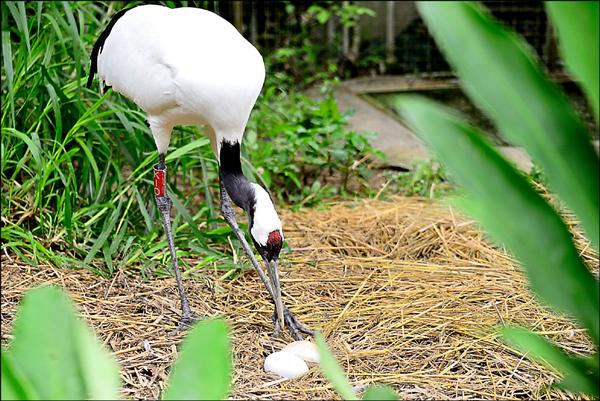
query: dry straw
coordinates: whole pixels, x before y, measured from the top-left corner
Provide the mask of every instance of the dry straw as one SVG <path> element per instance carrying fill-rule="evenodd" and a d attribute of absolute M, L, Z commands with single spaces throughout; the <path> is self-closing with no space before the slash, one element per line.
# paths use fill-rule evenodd
<path fill-rule="evenodd" d="M 505 251 L 490 245 L 475 223 L 468 220 L 449 207 L 421 199 L 399 197 L 387 202 L 369 200 L 339 203 L 324 211 L 310 210 L 282 213 L 286 238 L 293 250 L 282 255 L 281 272 L 284 301 L 300 320 L 312 327 L 322 330 L 353 385 L 359 391 L 371 384 L 391 384 L 403 399 L 484 398 L 512 399 L 533 398 L 573 398 L 571 394 L 548 388 L 559 376 L 553 371 L 526 358 L 502 343 L 492 328 L 511 322 L 533 328 L 572 353 L 582 355 L 592 352 L 592 344 L 577 324 L 544 308 L 528 293 L 527 283 L 514 260 Z M 121 363 L 125 398 L 158 398 L 183 335 L 171 335 L 180 308 L 173 278 L 143 281 L 138 275 L 119 271 L 111 280 L 105 280 L 87 271 L 23 266 L 11 255 L 2 256 L 2 343 L 10 343 L 10 329 L 19 300 L 28 288 L 47 282 L 66 288 L 78 305 L 82 315 Z M 283 382 L 261 370 L 264 357 L 291 340 L 288 333 L 278 340 L 270 338 L 273 308 L 257 275 L 249 269 L 231 279 L 208 266 L 191 273 L 186 283 L 192 308 L 201 315 L 225 317 L 232 328 L 234 370 L 232 398 L 273 399 L 329 399 L 338 397 L 316 367 L 300 379 Z M 598 258 L 586 240 L 574 229 L 578 248 L 592 270 L 598 273 Z"/>

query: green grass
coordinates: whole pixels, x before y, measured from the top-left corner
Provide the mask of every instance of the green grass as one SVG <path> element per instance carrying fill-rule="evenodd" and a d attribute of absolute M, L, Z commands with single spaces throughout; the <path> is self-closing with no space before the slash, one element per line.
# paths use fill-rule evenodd
<path fill-rule="evenodd" d="M 60 3 L 56 2 L 24 3 L 4 2 L 2 6 L 3 23 L 2 106 L 2 244 L 25 261 L 34 265 L 46 260 L 56 265 L 82 266 L 106 276 L 120 268 L 145 266 L 145 275 L 156 269 L 157 274 L 163 274 L 166 245 L 153 197 L 151 167 L 156 161 L 156 150 L 143 115 L 132 103 L 111 91 L 104 96 L 83 87 L 88 71 L 90 48 L 107 22 L 108 5 L 85 2 Z M 181 257 L 191 253 L 219 262 L 219 266 L 232 267 L 224 245 L 226 232 L 202 234 L 199 226 L 207 225 L 217 218 L 213 202 L 194 202 L 194 194 L 211 200 L 217 184 L 216 164 L 207 140 L 195 141 L 202 137 L 196 127 L 181 127 L 173 134 L 172 147 L 180 149 L 179 156 L 169 161 L 169 184 L 178 213 L 173 224 L 180 250 Z M 185 144 L 196 144 L 195 148 L 184 148 Z"/>
<path fill-rule="evenodd" d="M 122 6 L 112 2 L 2 2 L 2 136 L 0 145 L 2 190 L 2 246 L 28 264 L 51 263 L 56 266 L 82 267 L 107 277 L 121 269 L 137 270 L 144 277 L 169 274 L 163 267 L 169 264 L 167 245 L 153 196 L 152 166 L 157 160 L 156 148 L 143 114 L 133 103 L 111 90 L 100 96 L 96 80 L 92 91 L 85 88 L 89 67 L 89 55 L 94 42 L 114 13 Z M 329 97 L 322 101 L 312 101 L 296 94 L 285 73 L 274 71 L 269 55 L 265 55 L 269 72 L 264 89 L 249 123 L 243 151 L 243 166 L 250 179 L 265 184 L 282 204 L 312 205 L 329 195 L 347 195 L 347 191 L 308 175 L 312 171 L 326 170 L 364 179 L 369 173 L 367 163 L 350 170 L 352 162 L 374 152 L 362 134 L 346 131 L 346 118 Z M 237 240 L 229 241 L 231 231 L 219 216 L 217 166 L 209 144 L 196 127 L 185 126 L 175 128 L 167 158 L 171 196 L 177 213 L 172 225 L 179 257 L 193 256 L 197 262 L 192 266 L 182 259 L 185 270 L 196 270 L 205 267 L 228 269 L 244 267 L 231 261 L 231 247 L 241 250 Z M 287 146 L 284 153 L 268 151 L 274 147 L 258 145 L 279 142 Z M 304 170 L 297 172 L 285 168 L 298 161 Z M 312 150 L 306 140 L 313 140 L 312 134 L 318 148 Z M 330 147 L 335 150 L 333 158 L 327 156 Z M 291 160 L 301 152 L 303 156 L 299 161 Z M 299 129 L 311 135 L 296 135 Z M 238 218 L 244 227 L 245 216 Z"/>

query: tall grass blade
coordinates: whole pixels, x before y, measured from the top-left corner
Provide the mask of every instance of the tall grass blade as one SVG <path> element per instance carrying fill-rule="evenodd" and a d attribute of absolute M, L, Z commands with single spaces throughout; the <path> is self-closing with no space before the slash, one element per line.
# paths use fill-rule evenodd
<path fill-rule="evenodd" d="M 454 177 L 469 193 L 476 208 L 470 210 L 496 240 L 507 246 L 523 264 L 533 290 L 542 300 L 574 317 L 587 329 L 597 347 L 600 341 L 600 294 L 598 281 L 587 268 L 581 259 L 568 229 L 557 213 L 529 184 L 478 132 L 445 109 L 431 101 L 423 98 L 405 97 L 398 100 L 395 106 L 409 124 L 440 157 Z"/>
<path fill-rule="evenodd" d="M 146 229 L 148 232 L 152 231 L 153 225 L 151 217 L 150 219 L 150 214 L 148 210 L 147 209 L 145 202 L 140 193 L 137 187 L 134 189 L 140 212 L 142 215 L 145 223 Z"/>
<path fill-rule="evenodd" d="M 2 55 L 3 61 L 2 66 L 6 74 L 8 94 L 8 98 L 10 114 L 10 123 L 14 128 L 15 122 L 14 97 L 14 92 L 13 88 L 14 84 L 14 75 L 11 44 L 10 36 L 10 32 L 2 30 Z"/>
<path fill-rule="evenodd" d="M 31 52 L 31 47 L 30 42 L 29 31 L 27 21 L 27 17 L 24 2 L 7 1 L 6 3 L 11 13 L 13 18 L 17 25 L 18 29 L 27 48 L 27 52 Z"/>
<path fill-rule="evenodd" d="M 86 264 L 90 263 L 97 253 L 108 239 L 109 235 L 111 234 L 114 227 L 118 219 L 122 203 L 123 202 L 119 202 L 118 207 L 114 209 L 111 215 L 106 221 L 104 228 L 97 240 L 95 240 L 93 245 L 85 259 L 83 263 Z"/>
<path fill-rule="evenodd" d="M 594 247 L 598 250 L 600 241 L 600 226 L 597 219 L 600 214 L 600 166 L 598 156 L 592 146 L 591 137 L 563 94 L 544 74 L 525 41 L 493 20 L 480 4 L 472 2 L 419 2 L 418 8 L 436 42 L 444 52 L 460 79 L 464 90 L 475 103 L 496 122 L 500 132 L 516 145 L 522 145 L 545 172 L 550 186 L 577 215 Z"/>
<path fill-rule="evenodd" d="M 551 1 L 545 3 L 547 11 L 558 34 L 558 43 L 563 58 L 569 71 L 580 80 L 580 84 L 592 107 L 597 122 L 599 122 L 600 94 L 600 60 L 599 1 L 573 1 L 569 2 Z"/>
<path fill-rule="evenodd" d="M 117 399 L 119 384 L 118 366 L 112 357 L 96 339 L 92 331 L 76 317 L 75 309 L 62 291 L 54 287 L 48 286 L 32 290 L 25 295 L 15 322 L 13 331 L 14 339 L 10 346 L 9 351 L 12 361 L 23 374 L 41 399 Z M 52 335 L 40 335 L 40 333 L 52 333 Z"/>
<path fill-rule="evenodd" d="M 207 138 L 199 138 L 181 147 L 170 153 L 166 156 L 165 161 L 171 161 L 176 160 L 181 157 L 186 155 L 199 148 L 207 146 L 210 144 L 210 140 Z"/>
<path fill-rule="evenodd" d="M 321 333 L 317 332 L 315 335 L 316 344 L 320 358 L 320 362 L 319 367 L 325 376 L 332 384 L 340 396 L 345 400 L 359 400 L 347 379 L 342 369 L 337 362 L 334 355 L 332 353 L 325 342 Z"/>
<path fill-rule="evenodd" d="M 184 341 L 181 350 L 180 357 L 174 364 L 163 399 L 168 400 L 219 400 L 226 399 L 230 389 L 231 365 L 230 346 L 227 326 L 223 320 L 206 320 L 198 323 L 192 330 Z"/>
<path fill-rule="evenodd" d="M 181 203 L 177 197 L 169 191 L 169 195 L 172 201 L 173 205 L 176 209 L 179 215 L 183 217 L 184 221 L 186 221 L 191 229 L 193 234 L 199 238 L 203 237 L 202 233 L 198 230 L 197 225 L 194 221 L 193 218 L 187 210 L 185 206 Z"/>
<path fill-rule="evenodd" d="M 72 215 L 73 217 L 72 208 L 72 204 L 71 191 L 68 185 L 64 193 L 63 202 L 64 206 L 63 211 L 63 222 L 65 227 L 67 231 L 67 237 L 69 242 L 72 242 L 73 238 L 73 232 Z"/>
<path fill-rule="evenodd" d="M 2 132 L 4 135 L 13 136 L 17 138 L 27 145 L 27 149 L 31 154 L 35 162 L 34 166 L 38 172 L 44 165 L 42 158 L 42 150 L 37 141 L 21 132 L 14 129 L 8 128 L 3 128 Z M 21 160 L 25 160 L 26 156 L 25 154 L 24 156 Z M 16 169 L 17 171 L 21 169 Z"/>

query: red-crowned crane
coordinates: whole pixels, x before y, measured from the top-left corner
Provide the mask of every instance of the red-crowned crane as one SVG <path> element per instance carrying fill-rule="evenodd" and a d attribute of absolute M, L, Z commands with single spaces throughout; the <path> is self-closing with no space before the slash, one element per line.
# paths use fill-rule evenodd
<path fill-rule="evenodd" d="M 301 339 L 300 333 L 313 334 L 305 327 L 283 306 L 278 275 L 278 259 L 284 237 L 281 223 L 269 193 L 260 185 L 248 181 L 241 171 L 240 146 L 249 115 L 261 90 L 266 75 L 262 55 L 228 21 L 213 13 L 202 9 L 185 7 L 172 9 L 157 5 L 145 5 L 118 12 L 98 38 L 91 53 L 91 68 L 87 85 L 89 89 L 96 71 L 102 91 L 105 84 L 135 102 L 145 113 L 158 150 L 158 163 L 154 167 L 154 188 L 157 205 L 161 212 L 181 301 L 182 320 L 178 328 L 186 328 L 196 317 L 189 307 L 180 275 L 171 228 L 170 213 L 171 201 L 166 192 L 166 168 L 164 162 L 173 127 L 182 124 L 194 124 L 204 126 L 219 164 L 221 205 L 221 213 L 236 235 L 272 298 L 275 306 L 274 320 L 276 336 L 285 325 L 296 340 Z M 262 270 L 237 223 L 231 200 L 248 214 L 250 233 L 255 247 L 267 266 L 269 279 Z"/>

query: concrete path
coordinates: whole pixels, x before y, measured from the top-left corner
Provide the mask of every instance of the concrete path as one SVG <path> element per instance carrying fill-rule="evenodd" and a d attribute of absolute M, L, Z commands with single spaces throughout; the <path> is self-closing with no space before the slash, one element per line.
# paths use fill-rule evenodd
<path fill-rule="evenodd" d="M 359 96 L 349 91 L 346 87 L 342 86 L 335 91 L 334 95 L 340 111 L 345 112 L 351 109 L 355 111 L 348 121 L 350 130 L 359 132 L 372 131 L 378 135 L 372 140 L 372 144 L 386 154 L 389 165 L 406 168 L 410 168 L 413 161 L 424 160 L 428 158 L 428 152 L 421 140 L 416 137 L 411 131 L 392 116 L 371 104 Z"/>
<path fill-rule="evenodd" d="M 360 132 L 369 131 L 374 131 L 378 135 L 371 143 L 386 154 L 388 165 L 410 169 L 414 162 L 429 159 L 429 153 L 422 141 L 405 126 L 400 121 L 391 111 L 382 109 L 361 97 L 361 93 L 381 91 L 383 87 L 390 86 L 390 82 L 383 82 L 387 77 L 375 78 L 368 78 L 369 83 L 363 78 L 346 81 L 335 90 L 334 95 L 341 112 L 345 112 L 351 109 L 355 111 L 349 119 L 349 129 Z M 505 146 L 497 148 L 509 160 L 525 172 L 530 172 L 532 165 L 530 157 L 522 148 L 516 147 Z M 414 90 L 440 89 L 435 85 L 458 85 L 458 83 L 445 81 L 430 83 L 418 80 L 410 80 L 404 83 Z M 393 86 L 402 85 L 402 77 L 393 77 Z M 315 90 L 307 93 L 311 96 L 319 92 Z M 596 140 L 594 145 L 599 151 L 599 144 Z M 377 86 L 378 90 L 372 90 L 373 85 Z"/>

